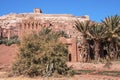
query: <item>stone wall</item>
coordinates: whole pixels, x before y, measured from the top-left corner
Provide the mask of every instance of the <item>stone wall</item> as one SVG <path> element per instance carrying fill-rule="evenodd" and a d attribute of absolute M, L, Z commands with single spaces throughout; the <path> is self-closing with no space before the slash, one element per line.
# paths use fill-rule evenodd
<path fill-rule="evenodd" d="M 33 31 L 38 32 L 44 27 L 48 27 L 52 29 L 54 31 L 64 31 L 69 37 L 69 39 L 65 39 L 63 42 L 65 41 L 68 46 L 69 52 L 69 61 L 76 62 L 80 61 L 79 55 L 80 53 L 80 49 L 78 48 L 82 45 L 78 45 L 77 40 L 78 39 L 82 41 L 82 37 L 80 33 L 74 28 L 75 20 L 83 21 L 83 22 L 87 20 L 89 20 L 89 16 L 83 16 L 77 17 L 70 14 L 43 14 L 41 13 L 42 11 L 38 9 L 36 9 L 35 8 L 34 13 L 29 13 L 15 14 L 11 14 L 5 15 L 0 17 L 0 34 L 1 32 L 0 36 L 7 37 L 8 37 L 8 39 L 13 36 L 17 36 L 21 37 L 23 35 L 28 32 L 32 32 Z"/>

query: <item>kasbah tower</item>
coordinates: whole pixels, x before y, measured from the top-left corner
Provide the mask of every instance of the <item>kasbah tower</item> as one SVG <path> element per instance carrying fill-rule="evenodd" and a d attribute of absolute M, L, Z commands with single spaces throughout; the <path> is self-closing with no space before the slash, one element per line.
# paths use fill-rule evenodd
<path fill-rule="evenodd" d="M 19 38 L 24 34 L 28 32 L 33 32 L 31 31 L 39 32 L 42 28 L 47 27 L 51 28 L 54 31 L 63 31 L 70 37 L 66 39 L 66 38 L 61 37 L 60 40 L 61 41 L 67 45 L 68 47 L 69 53 L 68 57 L 68 61 L 73 62 L 78 62 L 80 61 L 80 57 L 82 45 L 82 37 L 81 33 L 80 33 L 74 28 L 75 22 L 76 20 L 83 21 L 83 22 L 86 21 L 90 20 L 89 17 L 90 16 L 84 15 L 86 16 L 81 16 L 77 17 L 70 14 L 46 14 L 42 13 L 42 10 L 37 8 L 35 8 L 33 13 L 24 13 L 16 14 L 14 13 L 6 15 L 0 16 L 0 36 L 3 37 L 8 37 L 6 38 L 10 39 L 10 37 L 14 36 L 18 36 Z M 80 41 L 80 42 L 77 41 L 81 40 Z"/>

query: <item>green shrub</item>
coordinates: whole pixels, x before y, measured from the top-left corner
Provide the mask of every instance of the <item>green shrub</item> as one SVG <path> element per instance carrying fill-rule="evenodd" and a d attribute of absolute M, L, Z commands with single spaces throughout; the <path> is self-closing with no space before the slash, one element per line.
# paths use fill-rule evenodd
<path fill-rule="evenodd" d="M 38 34 L 33 33 L 24 37 L 23 38 L 20 43 L 19 50 L 18 58 L 17 59 L 15 63 L 13 64 L 12 71 L 14 75 L 23 75 L 32 77 L 40 75 L 41 76 L 55 76 L 56 74 L 61 75 L 73 75 L 73 71 L 72 69 L 67 67 L 66 63 L 67 59 L 68 51 L 66 46 L 58 41 L 58 39 L 59 35 L 57 33 L 53 32 L 49 29 L 44 29 Z"/>
<path fill-rule="evenodd" d="M 0 40 L 0 44 L 5 44 L 6 46 L 10 46 L 10 45 L 19 43 L 19 40 L 17 36 L 14 36 L 9 39 L 11 40 L 9 40 L 6 38 L 1 38 Z"/>
<path fill-rule="evenodd" d="M 0 44 L 2 44 L 2 40 L 0 38 Z"/>

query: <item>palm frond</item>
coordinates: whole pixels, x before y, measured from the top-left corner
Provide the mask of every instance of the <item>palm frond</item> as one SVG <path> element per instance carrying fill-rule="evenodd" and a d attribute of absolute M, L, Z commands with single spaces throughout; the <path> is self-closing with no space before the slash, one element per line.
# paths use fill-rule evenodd
<path fill-rule="evenodd" d="M 80 32 L 84 34 L 86 34 L 87 30 L 88 32 L 89 30 L 90 29 L 92 24 L 91 21 L 80 22 L 78 19 L 76 22 L 75 20 L 75 28 Z"/>
<path fill-rule="evenodd" d="M 107 37 L 106 30 L 106 28 L 101 24 L 96 23 L 96 24 L 91 27 L 90 34 L 95 38 L 93 39 L 99 40 Z"/>

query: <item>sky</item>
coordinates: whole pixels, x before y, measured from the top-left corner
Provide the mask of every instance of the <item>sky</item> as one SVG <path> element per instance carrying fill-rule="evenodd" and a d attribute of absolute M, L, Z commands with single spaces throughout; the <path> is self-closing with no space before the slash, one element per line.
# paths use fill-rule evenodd
<path fill-rule="evenodd" d="M 80 16 L 87 15 L 91 18 L 90 19 L 94 21 L 99 22 L 104 19 L 104 18 L 108 16 L 112 16 L 116 14 L 119 15 L 120 15 L 120 0 L 0 0 L 0 16 L 12 13 L 22 13 L 33 12 L 34 7 L 35 8 L 39 8 L 41 9 L 43 13 L 48 14 L 73 14 L 75 16 Z"/>

